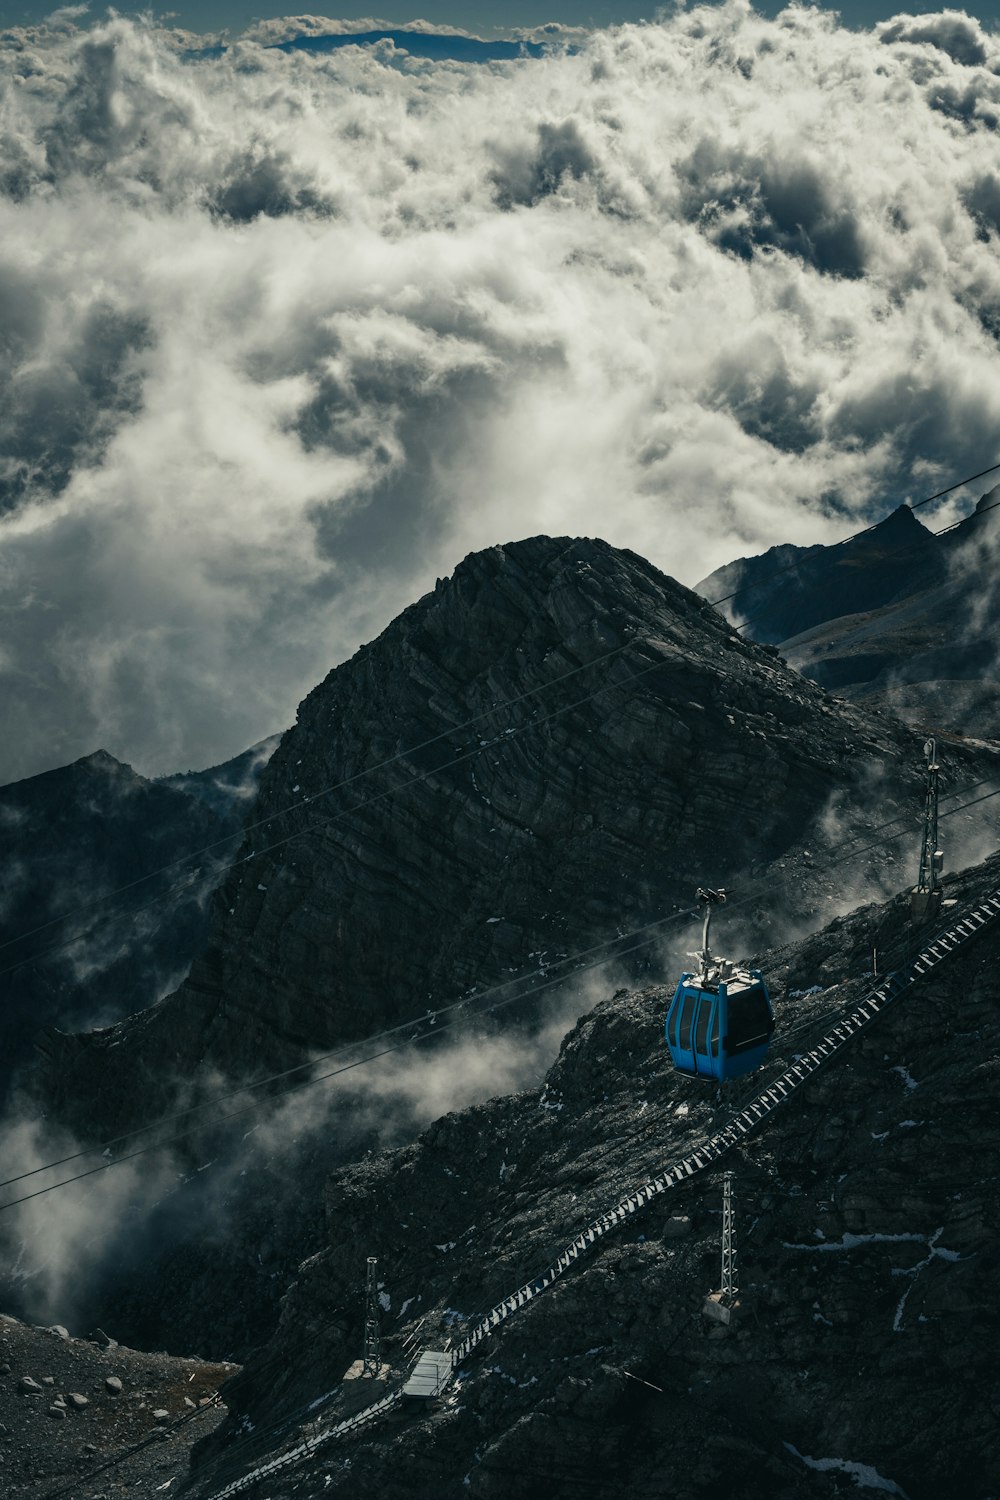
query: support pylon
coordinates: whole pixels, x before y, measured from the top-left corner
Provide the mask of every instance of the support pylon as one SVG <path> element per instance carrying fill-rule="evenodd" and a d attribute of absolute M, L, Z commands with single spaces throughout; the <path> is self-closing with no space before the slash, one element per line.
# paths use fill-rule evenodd
<path fill-rule="evenodd" d="M 924 750 L 927 762 L 927 778 L 918 882 L 911 892 L 911 920 L 916 924 L 933 919 L 941 909 L 942 891 L 938 881 L 943 864 L 943 853 L 938 848 L 938 788 L 939 766 L 936 761 L 936 740 L 932 737 L 925 742 Z"/>
<path fill-rule="evenodd" d="M 733 1198 L 733 1172 L 727 1171 L 723 1176 L 722 1272 L 721 1279 L 721 1296 L 725 1306 L 732 1307 L 738 1296 L 737 1247 Z"/>
<path fill-rule="evenodd" d="M 721 1286 L 719 1290 L 708 1293 L 704 1301 L 702 1310 L 705 1317 L 718 1324 L 729 1326 L 735 1318 L 739 1307 L 738 1294 L 737 1253 L 733 1189 L 733 1173 L 727 1170 L 723 1175 L 722 1249 Z"/>
<path fill-rule="evenodd" d="M 369 1257 L 367 1261 L 364 1349 L 362 1375 L 378 1377 L 381 1373 L 381 1354 L 380 1309 L 376 1276 L 377 1258 Z"/>

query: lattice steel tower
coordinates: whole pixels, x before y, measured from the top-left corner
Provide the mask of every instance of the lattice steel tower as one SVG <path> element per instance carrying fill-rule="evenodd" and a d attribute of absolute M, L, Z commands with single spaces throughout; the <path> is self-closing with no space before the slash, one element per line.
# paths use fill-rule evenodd
<path fill-rule="evenodd" d="M 936 740 L 932 737 L 925 742 L 924 750 L 927 762 L 927 778 L 925 796 L 924 819 L 918 881 L 911 893 L 911 918 L 916 923 L 931 919 L 940 911 L 943 893 L 938 882 L 943 865 L 943 853 L 938 848 L 938 789 L 939 767 L 936 761 Z"/>
<path fill-rule="evenodd" d="M 733 1172 L 727 1171 L 723 1176 L 722 1272 L 721 1277 L 721 1300 L 725 1306 L 730 1307 L 735 1303 L 738 1295 L 737 1250 L 733 1197 Z"/>
<path fill-rule="evenodd" d="M 381 1372 L 380 1308 L 376 1275 L 377 1258 L 369 1257 L 367 1263 L 363 1368 L 362 1373 L 367 1376 L 379 1376 Z"/>

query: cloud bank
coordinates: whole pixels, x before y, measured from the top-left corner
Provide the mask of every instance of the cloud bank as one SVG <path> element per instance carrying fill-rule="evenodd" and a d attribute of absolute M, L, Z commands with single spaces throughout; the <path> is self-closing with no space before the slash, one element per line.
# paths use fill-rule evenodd
<path fill-rule="evenodd" d="M 471 549 L 539 532 L 597 534 L 641 552 L 689 584 L 731 558 L 783 541 L 828 542 L 871 514 L 994 462 L 1000 417 L 1000 169 L 1000 46 L 963 12 L 898 17 L 865 34 L 844 31 L 830 15 L 792 6 L 771 22 L 734 1 L 593 35 L 543 59 L 477 66 L 419 61 L 391 42 L 321 55 L 262 46 L 289 33 L 272 24 L 218 56 L 192 60 L 173 34 L 122 19 L 0 32 L 0 695 L 19 732 L 4 743 L 0 783 L 104 746 L 151 775 L 220 760 L 288 723 L 303 692 Z"/>

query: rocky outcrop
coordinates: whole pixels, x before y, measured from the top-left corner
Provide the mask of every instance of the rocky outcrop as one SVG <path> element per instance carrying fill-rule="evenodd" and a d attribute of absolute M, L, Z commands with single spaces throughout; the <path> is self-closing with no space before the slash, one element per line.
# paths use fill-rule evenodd
<path fill-rule="evenodd" d="M 784 912 L 809 921 L 827 898 L 807 872 L 793 884 L 783 858 L 806 841 L 812 857 L 918 791 L 919 744 L 894 720 L 863 716 L 788 670 L 773 652 L 741 639 L 705 602 L 635 555 L 595 540 L 540 537 L 475 554 L 309 694 L 263 776 L 251 834 L 213 901 L 209 939 L 182 987 L 152 1010 L 99 1034 L 49 1037 L 43 1087 L 47 1107 L 80 1130 L 111 1132 L 149 1118 L 177 1086 L 211 1070 L 235 1078 L 292 1065 L 309 1054 L 414 1016 L 663 916 L 705 880 L 726 883 L 749 868 L 784 880 Z M 972 773 L 978 751 L 946 749 L 948 769 Z M 838 804 L 836 826 L 824 818 Z"/>
<path fill-rule="evenodd" d="M 787 1499 L 838 1494 L 853 1481 L 920 1500 L 995 1493 L 1000 1475 L 992 1434 L 998 1412 L 994 1357 L 1000 1322 L 985 1275 L 1000 1226 L 995 1100 L 1000 1046 L 1000 937 L 992 928 L 892 1009 L 722 1164 L 735 1172 L 741 1303 L 729 1328 L 703 1316 L 703 1301 L 720 1277 L 721 1167 L 655 1202 L 507 1322 L 466 1362 L 457 1385 L 437 1404 L 406 1403 L 394 1421 L 368 1430 L 267 1481 L 269 1495 L 368 1497 L 569 1497 L 593 1490 L 637 1497 L 731 1495 Z M 441 1119 L 408 1149 L 369 1158 L 333 1175 L 327 1193 L 329 1246 L 302 1267 L 272 1344 L 225 1389 L 231 1420 L 199 1450 L 190 1494 L 202 1496 L 313 1428 L 317 1408 L 326 1426 L 350 1410 L 351 1390 L 337 1385 L 361 1350 L 365 1257 L 379 1257 L 385 1360 L 398 1376 L 407 1368 L 407 1338 L 438 1348 L 510 1291 L 532 1279 L 586 1223 L 682 1156 L 731 1103 L 672 1072 L 661 1035 L 668 990 L 649 988 L 608 998 L 570 1034 L 540 1089 Z M 840 920 L 804 943 L 762 956 L 777 999 L 776 1072 L 871 982 L 861 971 L 872 930 L 898 952 L 913 940 L 905 901 Z M 962 903 L 1000 884 L 1000 858 L 950 883 L 948 894 Z"/>
<path fill-rule="evenodd" d="M 41 1496 L 61 1495 L 66 1500 L 95 1500 L 128 1491 L 145 1496 L 169 1491 L 192 1443 L 208 1434 L 221 1418 L 213 1396 L 221 1383 L 233 1374 L 233 1366 L 139 1352 L 119 1345 L 97 1331 L 87 1338 L 72 1337 L 64 1327 L 41 1328 L 0 1315 L 0 1468 L 4 1500 L 40 1500 Z"/>
<path fill-rule="evenodd" d="M 281 739 L 279 732 L 268 737 L 227 761 L 201 771 L 187 771 L 160 778 L 158 784 L 186 793 L 227 818 L 241 808 L 246 811 L 255 800 L 260 776 Z"/>

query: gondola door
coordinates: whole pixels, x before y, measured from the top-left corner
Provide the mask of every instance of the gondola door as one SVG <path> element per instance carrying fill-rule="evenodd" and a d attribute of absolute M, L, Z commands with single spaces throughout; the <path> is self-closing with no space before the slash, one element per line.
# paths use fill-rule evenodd
<path fill-rule="evenodd" d="M 668 1014 L 666 1033 L 673 1062 L 680 1071 L 694 1077 L 711 1078 L 719 1076 L 720 993 L 688 984 L 691 975 L 685 975 L 679 984 Z"/>
<path fill-rule="evenodd" d="M 692 1046 L 692 1024 L 699 1005 L 700 993 L 697 989 L 686 988 L 683 981 L 674 1002 L 672 1024 L 668 1021 L 668 1035 L 675 1064 L 680 1070 L 692 1074 L 696 1072 L 695 1059 Z"/>
<path fill-rule="evenodd" d="M 695 1072 L 702 1077 L 713 1077 L 714 1068 L 710 1050 L 710 1042 L 712 1017 L 718 1002 L 718 996 L 708 991 L 702 991 L 692 1027 L 692 1049 L 694 1054 Z"/>

